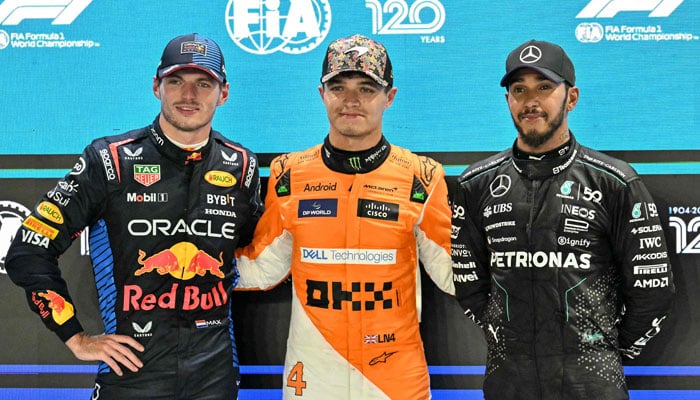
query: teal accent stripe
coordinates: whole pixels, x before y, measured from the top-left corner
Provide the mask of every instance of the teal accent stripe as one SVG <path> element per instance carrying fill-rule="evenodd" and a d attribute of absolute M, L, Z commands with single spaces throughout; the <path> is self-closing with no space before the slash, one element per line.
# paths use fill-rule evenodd
<path fill-rule="evenodd" d="M 506 289 L 493 277 L 492 278 L 493 282 L 505 293 L 506 299 L 505 304 L 507 320 L 510 321 L 509 306 L 509 295 Z"/>
<path fill-rule="evenodd" d="M 641 175 L 700 175 L 700 162 L 680 162 L 676 163 L 631 163 L 632 167 Z M 69 169 L 0 169 L 0 179 L 36 179 L 51 178 L 58 179 L 63 177 L 68 173 Z M 447 176 L 458 176 L 470 165 L 466 164 L 464 165 L 444 165 Z M 269 167 L 260 167 L 260 177 L 269 177 Z"/>
<path fill-rule="evenodd" d="M 568 295 L 570 291 L 571 291 L 583 283 L 587 278 L 585 278 L 578 282 L 577 284 L 566 290 L 565 294 L 565 298 L 566 316 L 566 321 L 569 321 L 569 310 Z"/>
<path fill-rule="evenodd" d="M 700 162 L 679 162 L 675 163 L 631 163 L 630 165 L 641 175 L 700 175 Z M 447 176 L 459 176 L 469 165 L 444 165 Z"/>

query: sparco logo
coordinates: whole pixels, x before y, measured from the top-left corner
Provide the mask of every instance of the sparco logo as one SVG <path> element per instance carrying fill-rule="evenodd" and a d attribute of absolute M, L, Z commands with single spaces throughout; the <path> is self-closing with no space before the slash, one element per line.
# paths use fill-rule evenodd
<path fill-rule="evenodd" d="M 528 268 L 533 267 L 542 268 L 546 267 L 555 268 L 565 268 L 586 269 L 590 269 L 590 254 L 581 254 L 557 252 L 551 252 L 539 251 L 535 252 L 519 251 L 510 251 L 506 252 L 491 252 L 491 265 L 500 268 Z"/>
<path fill-rule="evenodd" d="M 237 46 L 247 52 L 259 55 L 271 54 L 279 51 L 289 54 L 301 54 L 311 51 L 324 41 L 331 27 L 331 10 L 329 0 L 229 0 L 226 8 L 225 17 L 226 26 L 230 37 Z"/>
<path fill-rule="evenodd" d="M 248 170 L 244 181 L 244 185 L 247 189 L 251 187 L 252 180 L 254 176 L 257 165 L 257 161 L 255 157 L 250 157 L 250 162 Z"/>
<path fill-rule="evenodd" d="M 52 19 L 51 25 L 69 25 L 85 10 L 92 0 L 7 0 L 0 4 L 0 22 L 4 25 L 17 25 L 26 19 Z"/>
<path fill-rule="evenodd" d="M 579 13 L 575 18 L 612 18 L 620 12 L 632 12 L 649 11 L 649 17 L 667 17 L 671 15 L 685 0 L 591 0 Z"/>
<path fill-rule="evenodd" d="M 101 149 L 100 152 L 101 159 L 102 159 L 106 175 L 108 180 L 114 180 L 116 177 L 113 165 L 107 149 Z"/>

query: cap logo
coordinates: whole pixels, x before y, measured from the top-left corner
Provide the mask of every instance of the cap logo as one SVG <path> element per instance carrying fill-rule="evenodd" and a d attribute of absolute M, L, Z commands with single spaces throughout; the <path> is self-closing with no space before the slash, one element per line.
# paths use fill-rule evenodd
<path fill-rule="evenodd" d="M 366 47 L 360 46 L 355 46 L 345 51 L 345 54 L 347 54 L 353 51 L 356 51 L 357 53 L 357 57 L 359 57 L 368 52 L 370 50 Z"/>
<path fill-rule="evenodd" d="M 180 49 L 181 54 L 199 54 L 203 56 L 206 56 L 207 49 L 207 45 L 203 43 L 190 41 L 191 42 L 183 42 L 181 45 L 181 51 Z"/>
<path fill-rule="evenodd" d="M 542 57 L 542 53 L 540 49 L 534 45 L 530 45 L 522 50 L 519 56 L 520 61 L 527 64 L 535 63 L 539 61 Z"/>

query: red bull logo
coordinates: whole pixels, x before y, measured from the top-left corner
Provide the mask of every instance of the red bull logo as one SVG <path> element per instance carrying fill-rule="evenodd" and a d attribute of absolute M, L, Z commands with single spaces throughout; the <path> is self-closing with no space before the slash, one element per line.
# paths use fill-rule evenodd
<path fill-rule="evenodd" d="M 32 293 L 32 301 L 38 308 L 40 316 L 44 319 L 48 318 L 49 316 L 59 325 L 63 325 L 64 323 L 75 315 L 74 308 L 70 302 L 66 301 L 64 297 L 51 290 L 47 290 L 46 292 Z"/>
<path fill-rule="evenodd" d="M 170 248 L 147 257 L 145 251 L 139 250 L 139 255 L 137 261 L 141 267 L 134 272 L 136 276 L 154 272 L 163 275 L 169 274 L 177 279 L 188 280 L 196 276 L 204 276 L 208 273 L 223 279 L 225 275 L 221 269 L 223 265 L 223 254 L 221 251 L 218 259 L 199 249 L 191 243 L 187 242 L 180 242 Z"/>
<path fill-rule="evenodd" d="M 123 311 L 148 311 L 156 308 L 167 309 L 176 309 L 180 303 L 183 310 L 187 311 L 196 310 L 209 310 L 216 307 L 221 307 L 227 304 L 228 297 L 222 281 L 220 281 L 213 287 L 207 291 L 197 286 L 191 285 L 185 286 L 182 291 L 183 297 L 181 304 L 178 300 L 178 289 L 180 284 L 175 283 L 171 286 L 170 290 L 157 295 L 152 293 L 148 293 L 144 294 L 143 289 L 137 285 L 126 285 L 124 288 Z"/>

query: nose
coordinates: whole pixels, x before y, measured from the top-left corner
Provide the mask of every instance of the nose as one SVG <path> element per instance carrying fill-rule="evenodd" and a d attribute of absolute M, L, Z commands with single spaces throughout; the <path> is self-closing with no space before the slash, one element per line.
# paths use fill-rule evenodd
<path fill-rule="evenodd" d="M 195 83 L 184 83 L 182 87 L 182 96 L 187 99 L 195 99 L 197 96 L 197 84 Z"/>

